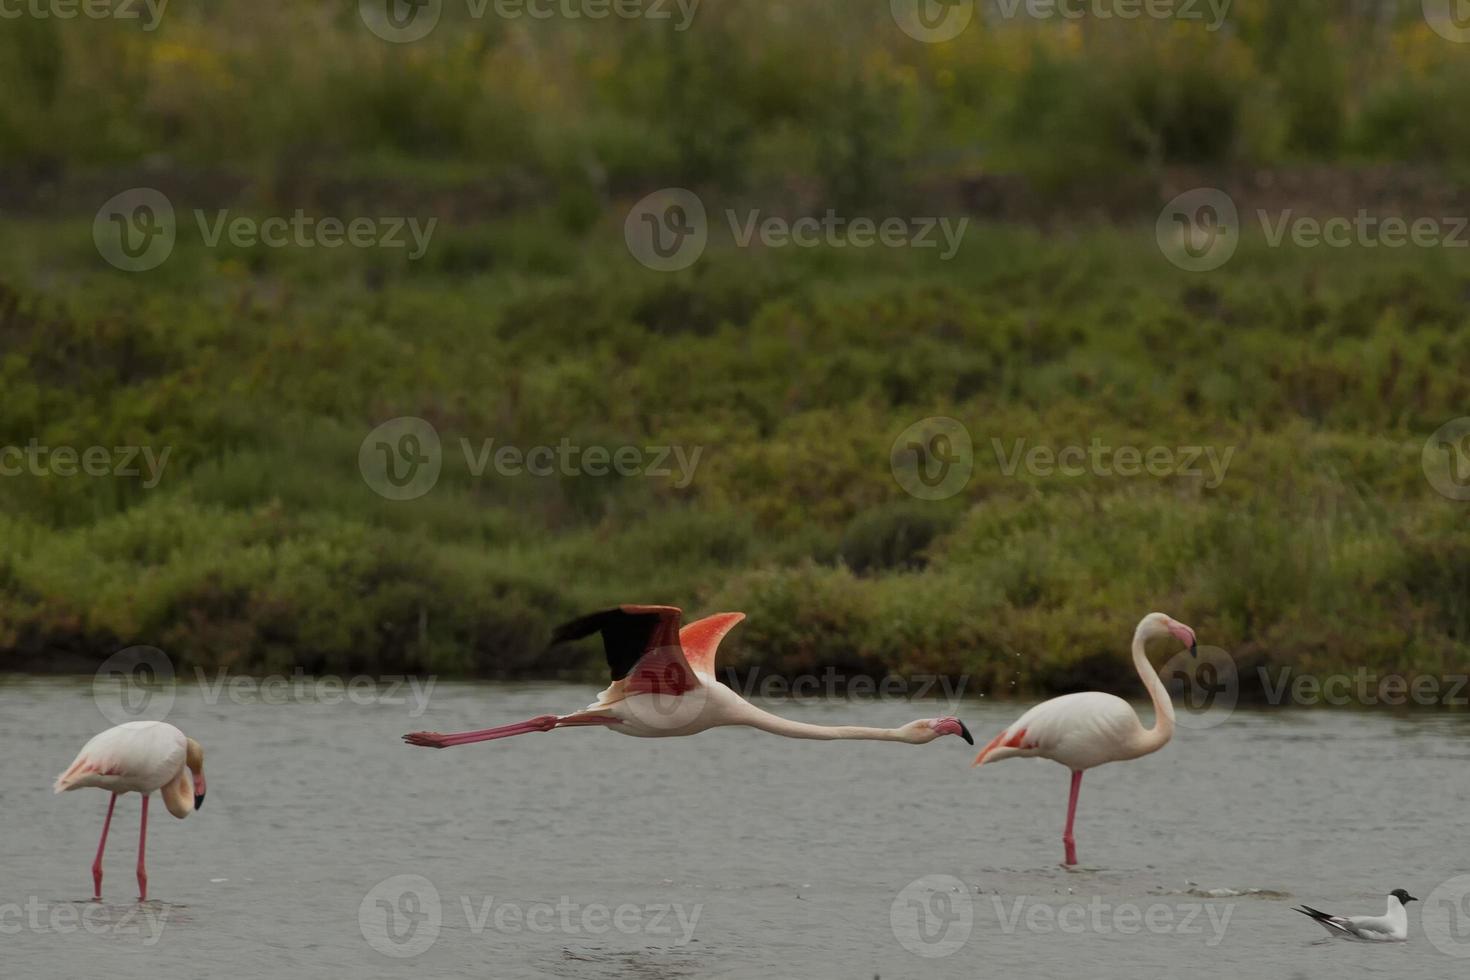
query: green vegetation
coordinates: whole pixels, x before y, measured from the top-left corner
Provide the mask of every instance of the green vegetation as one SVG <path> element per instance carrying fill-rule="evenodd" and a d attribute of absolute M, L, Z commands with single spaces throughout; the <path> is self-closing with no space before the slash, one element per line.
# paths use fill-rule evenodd
<path fill-rule="evenodd" d="M 837 206 L 911 189 L 918 180 L 977 172 L 1024 172 L 1039 184 L 1103 194 L 1095 176 L 1109 173 L 1107 196 L 1133 197 L 1160 168 L 1173 164 L 1254 165 L 1306 161 L 1430 162 L 1464 171 L 1470 163 L 1470 116 L 1453 108 L 1470 85 L 1470 50 L 1437 35 L 1426 22 L 1418 0 L 1234 0 L 1216 31 L 1206 2 L 1174 4 L 1189 16 L 1170 20 L 980 18 L 947 44 L 921 44 L 898 28 L 886 0 L 699 3 L 687 25 L 670 1 L 670 20 L 501 17 L 493 5 L 448 1 L 432 34 L 411 44 L 386 43 L 367 29 L 356 4 L 259 0 L 169 6 L 160 21 L 13 18 L 0 36 L 0 161 L 37 178 L 101 167 L 171 164 L 189 171 L 243 175 L 283 192 L 316 175 L 374 181 L 386 172 L 432 182 L 489 181 L 496 197 L 524 201 L 562 195 L 568 208 L 607 190 L 678 183 L 762 191 L 784 181 Z"/>
<path fill-rule="evenodd" d="M 1428 434 L 1470 407 L 1470 272 L 1456 248 L 1269 248 L 1250 220 L 1241 250 L 1223 270 L 1191 275 L 1167 263 L 1153 237 L 1160 192 L 1183 167 L 1237 175 L 1261 166 L 1379 167 L 1427 174 L 1409 198 L 1441 201 L 1470 161 L 1470 116 L 1451 109 L 1470 87 L 1470 48 L 1437 37 L 1412 4 L 1236 0 L 1221 31 L 1175 22 L 977 23 L 951 43 L 921 44 L 898 30 L 883 2 L 704 3 L 685 32 L 661 22 L 465 19 L 458 3 L 425 41 L 389 45 L 366 30 L 356 5 L 266 1 L 170 7 L 155 31 L 128 22 L 22 18 L 0 28 L 0 447 L 144 447 L 166 463 L 160 476 L 0 475 L 0 667 L 83 668 L 125 645 L 154 643 L 183 663 L 251 670 L 427 671 L 466 676 L 595 676 L 595 649 L 542 650 L 554 622 L 608 602 L 643 601 L 749 612 L 724 662 L 790 673 L 821 668 L 971 675 L 970 691 L 1036 693 L 1099 685 L 1133 692 L 1126 642 L 1140 615 L 1161 608 L 1250 666 L 1440 672 L 1470 671 L 1470 511 L 1431 488 L 1419 461 Z M 750 205 L 797 213 L 936 214 L 967 181 L 1015 176 L 1040 209 L 972 227 L 952 262 L 933 249 L 737 248 L 723 232 L 722 208 Z M 225 207 L 253 215 L 432 216 L 440 222 L 422 260 L 381 248 L 206 247 L 191 212 Z M 688 271 L 658 274 L 635 263 L 621 239 L 628 205 L 650 189 L 697 187 L 716 227 L 709 251 Z M 167 189 L 179 214 L 179 244 L 157 270 L 123 273 L 100 260 L 90 225 L 101 201 L 140 184 Z M 495 447 L 679 447 L 694 472 L 665 476 L 472 472 L 489 439 Z M 889 451 L 906 428 L 934 415 L 962 419 L 974 441 L 974 473 L 959 495 L 916 500 L 894 478 Z M 359 453 L 375 426 L 404 415 L 431 422 L 443 445 L 439 482 L 418 500 L 385 500 L 360 470 Z M 1087 471 L 1075 476 L 1009 463 L 1020 451 L 1073 447 L 1207 448 L 1196 475 Z"/>
<path fill-rule="evenodd" d="M 751 618 L 731 639 L 727 662 L 787 672 L 821 667 L 972 674 L 972 690 L 1047 691 L 1093 682 L 1130 687 L 1124 650 L 1133 622 L 1154 607 L 1172 612 L 1242 660 L 1308 669 L 1465 670 L 1470 637 L 1466 506 L 1435 493 L 1420 468 L 1425 437 L 1470 404 L 1469 276 L 1452 250 L 1274 250 L 1251 238 L 1228 266 L 1207 276 L 1176 271 L 1157 251 L 1151 226 L 1100 228 L 1054 240 L 1024 228 L 974 228 L 951 263 L 922 250 L 738 249 L 720 240 L 686 273 L 650 273 L 626 253 L 618 214 L 577 235 L 536 213 L 511 221 L 444 229 L 420 263 L 384 251 L 206 248 L 188 232 L 159 270 L 128 275 L 100 263 L 86 221 L 9 222 L 0 231 L 8 290 L 0 320 L 1 445 L 172 447 L 162 480 L 20 475 L 0 480 L 0 645 L 13 665 L 36 668 L 69 651 L 95 659 L 129 643 L 153 642 L 183 661 L 248 669 L 419 670 L 486 676 L 595 672 L 595 650 L 541 651 L 558 619 L 612 601 L 668 601 L 696 612 L 742 608 Z M 693 479 L 575 475 L 474 476 L 461 446 L 497 445 L 702 447 Z M 1027 446 L 1204 447 L 1233 454 L 1221 482 L 1202 458 L 1199 476 L 1004 473 L 1019 439 Z M 907 496 L 890 470 L 890 448 L 905 427 L 935 414 L 963 419 L 975 440 L 975 473 L 961 495 L 932 503 Z M 359 468 L 359 447 L 378 423 L 409 414 L 431 421 L 444 445 L 439 483 L 419 500 L 389 501 L 372 491 Z"/>

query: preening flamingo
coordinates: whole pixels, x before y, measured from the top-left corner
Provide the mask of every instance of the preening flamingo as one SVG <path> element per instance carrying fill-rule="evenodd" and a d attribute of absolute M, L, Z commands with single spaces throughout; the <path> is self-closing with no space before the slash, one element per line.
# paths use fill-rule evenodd
<path fill-rule="evenodd" d="M 96 735 L 87 742 L 69 768 L 54 781 L 55 793 L 87 787 L 98 787 L 112 793 L 92 870 L 95 898 L 101 898 L 102 860 L 110 824 L 118 795 L 134 791 L 142 794 L 142 811 L 136 872 L 141 901 L 147 898 L 147 878 L 145 856 L 149 794 L 158 790 L 168 811 L 180 820 L 202 807 L 206 789 L 203 768 L 203 751 L 199 743 L 183 734 L 177 727 L 158 721 L 136 721 L 122 724 Z"/>
<path fill-rule="evenodd" d="M 722 726 L 745 726 L 792 738 L 821 740 L 858 739 L 925 744 L 945 735 L 957 735 L 974 744 L 969 732 L 956 717 L 920 719 L 895 729 L 807 724 L 776 716 L 752 705 L 714 677 L 714 664 L 718 642 L 745 617 L 743 613 L 719 613 L 680 628 L 682 610 L 668 606 L 626 605 L 585 616 L 559 628 L 553 635 L 553 645 L 601 633 L 613 682 L 588 708 L 565 715 L 543 715 L 517 724 L 454 734 L 418 732 L 403 736 L 410 745 L 441 748 L 566 727 L 602 726 L 619 733 L 639 737 L 687 736 Z"/>
<path fill-rule="evenodd" d="M 1073 829 L 1082 776 L 1085 770 L 1111 762 L 1131 760 L 1157 751 L 1170 741 L 1175 728 L 1175 713 L 1169 694 L 1146 656 L 1146 642 L 1155 637 L 1174 636 L 1197 657 L 1197 646 L 1194 630 L 1162 613 L 1150 613 L 1139 622 L 1132 643 L 1133 663 L 1153 702 L 1156 719 L 1153 729 L 1145 729 L 1131 706 L 1121 698 L 1103 692 L 1085 692 L 1066 695 L 1035 705 L 982 749 L 973 764 L 977 766 L 1010 758 L 1044 757 L 1060 763 L 1072 770 L 1070 795 L 1063 839 L 1066 865 L 1078 864 Z"/>
<path fill-rule="evenodd" d="M 1403 889 L 1396 889 L 1388 895 L 1386 913 L 1381 916 L 1339 916 L 1326 913 L 1305 905 L 1293 909 L 1311 918 L 1326 929 L 1329 934 L 1344 939 L 1367 942 L 1405 942 L 1408 936 L 1407 902 L 1419 901 Z"/>

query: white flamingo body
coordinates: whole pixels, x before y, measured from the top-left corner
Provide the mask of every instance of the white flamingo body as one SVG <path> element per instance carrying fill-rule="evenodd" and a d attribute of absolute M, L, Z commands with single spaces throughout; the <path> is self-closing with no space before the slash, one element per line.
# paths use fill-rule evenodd
<path fill-rule="evenodd" d="M 813 725 L 782 718 L 754 706 L 715 678 L 714 663 L 719 641 L 745 617 L 742 613 L 721 613 L 680 628 L 682 613 L 676 607 L 627 605 L 587 616 L 559 628 L 552 642 L 562 642 L 601 632 L 614 680 L 588 708 L 565 715 L 544 715 L 521 723 L 447 735 L 434 732 L 416 732 L 403 737 L 412 745 L 442 748 L 556 728 L 599 726 L 633 737 L 652 738 L 690 736 L 718 727 L 744 726 L 791 738 L 818 740 L 859 739 L 924 744 L 951 733 L 973 742 L 963 724 L 953 717 L 921 719 L 895 729 Z"/>
<path fill-rule="evenodd" d="M 1056 761 L 1075 771 L 1093 768 L 1111 762 L 1137 758 L 1157 749 L 1150 746 L 1149 735 L 1132 706 L 1122 698 L 1102 692 L 1081 692 L 1058 697 L 1032 707 L 1000 735 L 1001 744 L 985 757 L 985 764 L 1012 758 L 1042 757 Z M 1006 745 L 1023 732 L 1022 743 L 1014 748 Z"/>
<path fill-rule="evenodd" d="M 101 862 L 117 797 L 133 791 L 143 796 L 137 870 L 141 899 L 147 898 L 147 878 L 145 860 L 148 804 L 151 794 L 158 791 L 169 813 L 183 820 L 202 806 L 205 794 L 202 747 L 176 727 L 160 721 L 138 721 L 121 724 L 96 735 L 87 742 L 67 770 L 57 777 L 53 787 L 55 794 L 83 788 L 99 788 L 111 793 L 107 814 L 93 867 L 94 896 L 100 900 L 102 875 Z"/>
<path fill-rule="evenodd" d="M 1149 662 L 1144 648 L 1151 637 L 1174 636 L 1195 652 L 1196 642 L 1193 629 L 1161 613 L 1152 613 L 1142 618 L 1135 632 L 1132 648 L 1134 664 L 1153 702 L 1156 717 L 1153 728 L 1145 728 L 1131 705 L 1119 697 L 1101 692 L 1075 693 L 1048 700 L 1031 708 L 984 747 L 975 760 L 976 767 L 1013 758 L 1047 758 L 1067 766 L 1072 772 L 1072 785 L 1064 834 L 1067 866 L 1077 864 L 1073 827 L 1082 772 L 1107 763 L 1135 759 L 1159 750 L 1171 740 L 1175 725 L 1175 712 L 1165 686 Z"/>
<path fill-rule="evenodd" d="M 171 725 L 155 721 L 136 721 L 122 724 L 98 734 L 86 743 L 70 767 L 55 781 L 54 791 L 58 793 L 81 788 L 95 787 L 117 794 L 136 792 L 145 794 L 157 791 L 181 778 L 187 781 L 188 810 L 192 811 L 192 779 L 186 766 L 187 739 L 183 732 Z"/>

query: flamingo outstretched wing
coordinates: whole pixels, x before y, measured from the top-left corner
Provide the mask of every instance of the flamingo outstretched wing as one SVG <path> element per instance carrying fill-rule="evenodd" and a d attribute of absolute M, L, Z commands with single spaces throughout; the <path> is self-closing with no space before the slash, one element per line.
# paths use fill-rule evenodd
<path fill-rule="evenodd" d="M 644 693 L 678 695 L 696 687 L 699 682 L 680 642 L 681 609 L 670 606 L 625 605 L 586 615 L 561 626 L 553 634 L 553 644 L 579 639 L 599 632 L 602 637 L 613 684 L 597 703 L 608 703 L 611 693 L 623 697 Z"/>
<path fill-rule="evenodd" d="M 716 652 L 719 644 L 726 634 L 745 618 L 745 613 L 732 612 L 714 614 L 683 627 L 679 632 L 679 640 L 690 665 L 695 672 L 714 678 Z"/>

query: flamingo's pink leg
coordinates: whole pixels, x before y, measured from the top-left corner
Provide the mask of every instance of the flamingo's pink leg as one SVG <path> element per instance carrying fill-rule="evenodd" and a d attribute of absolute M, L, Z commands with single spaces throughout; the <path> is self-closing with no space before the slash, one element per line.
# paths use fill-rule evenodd
<path fill-rule="evenodd" d="M 94 898 L 100 900 L 101 896 L 101 884 L 103 875 L 102 868 L 103 855 L 112 817 L 118 794 L 113 793 L 111 796 L 95 859 L 92 868 L 92 874 L 94 881 Z"/>
<path fill-rule="evenodd" d="M 482 730 L 448 734 L 432 732 L 415 732 L 402 737 L 409 744 L 425 747 L 441 748 L 509 737 L 526 733 L 550 731 L 558 727 L 574 727 L 590 725 L 612 725 L 621 723 L 614 717 L 579 715 L 562 719 L 555 715 L 543 715 L 523 722 Z"/>
<path fill-rule="evenodd" d="M 142 798 L 142 805 L 137 870 L 137 877 L 140 893 L 140 901 L 146 901 L 147 895 L 147 877 L 145 863 L 145 852 L 149 795 L 145 793 Z"/>
<path fill-rule="evenodd" d="M 1078 863 L 1076 853 L 1075 840 L 1073 832 L 1076 811 L 1083 772 L 1079 770 L 1072 772 L 1071 785 L 1067 818 L 1063 838 L 1066 853 L 1065 858 L 1065 865 L 1072 866 Z"/>

